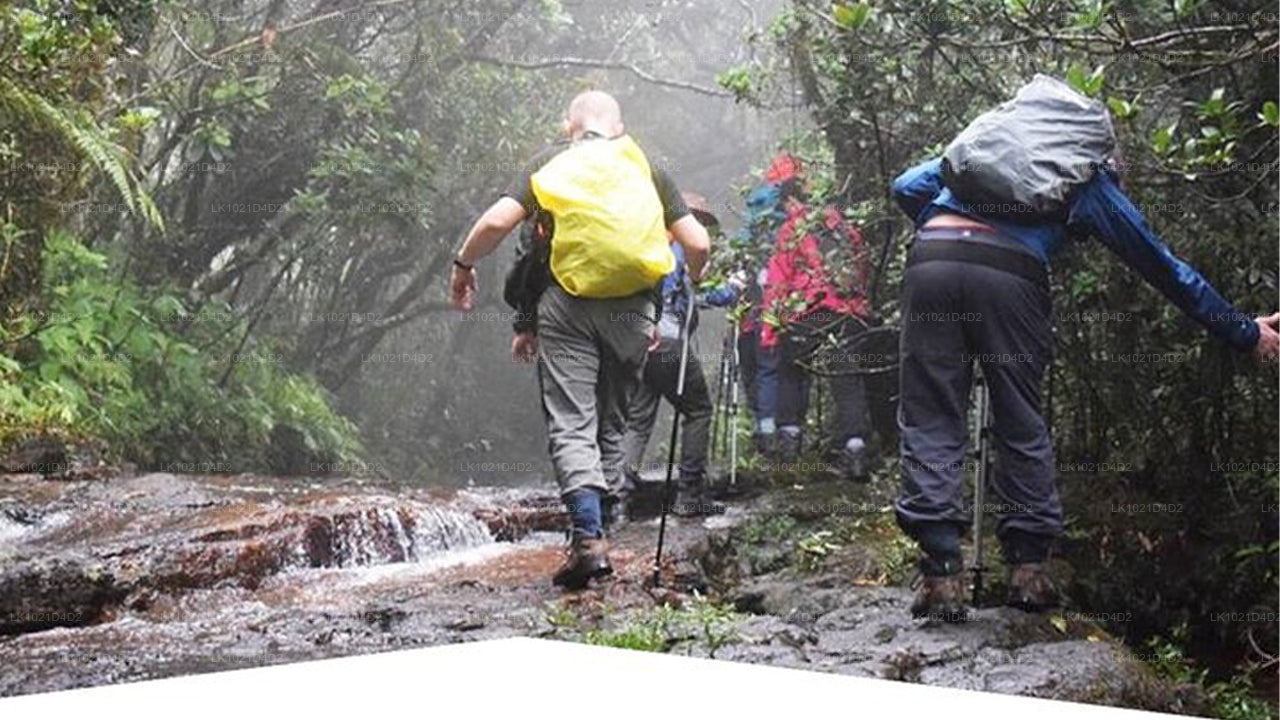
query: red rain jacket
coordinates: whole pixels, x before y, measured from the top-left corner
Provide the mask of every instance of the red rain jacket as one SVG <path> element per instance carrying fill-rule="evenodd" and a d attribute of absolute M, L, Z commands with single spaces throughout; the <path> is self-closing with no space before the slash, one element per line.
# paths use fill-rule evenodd
<path fill-rule="evenodd" d="M 808 207 L 798 202 L 788 208 L 787 219 L 779 230 L 776 249 L 767 266 L 767 283 L 763 305 L 779 318 L 783 327 L 823 310 L 842 315 L 866 319 L 870 314 L 865 291 L 869 270 L 863 239 L 858 229 L 848 224 L 834 205 L 823 208 L 823 220 L 828 237 L 849 242 L 854 265 L 848 272 L 831 273 L 825 266 L 821 237 L 811 232 L 796 240 L 797 227 L 809 212 Z M 762 344 L 766 347 L 776 346 L 778 329 L 767 323 L 762 323 Z M 802 310 L 782 310 L 793 305 L 787 301 L 798 296 L 803 298 Z M 838 287 L 837 283 L 843 283 L 847 287 Z"/>

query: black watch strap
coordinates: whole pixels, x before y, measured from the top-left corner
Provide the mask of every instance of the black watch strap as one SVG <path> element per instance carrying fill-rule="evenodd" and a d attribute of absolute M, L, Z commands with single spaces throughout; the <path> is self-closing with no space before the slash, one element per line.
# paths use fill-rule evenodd
<path fill-rule="evenodd" d="M 474 265 L 467 264 L 456 258 L 453 261 L 453 265 L 459 268 L 466 270 L 474 270 Z"/>

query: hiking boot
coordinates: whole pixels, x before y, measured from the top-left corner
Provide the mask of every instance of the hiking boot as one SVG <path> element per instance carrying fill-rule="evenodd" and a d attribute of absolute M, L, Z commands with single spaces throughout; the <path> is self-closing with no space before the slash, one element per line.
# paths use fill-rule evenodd
<path fill-rule="evenodd" d="M 753 442 L 756 454 L 762 458 L 768 460 L 772 460 L 775 450 L 775 433 L 757 432 L 753 434 Z"/>
<path fill-rule="evenodd" d="M 724 507 L 712 501 L 707 491 L 705 475 L 693 479 L 682 480 L 677 488 L 677 494 L 671 510 L 675 515 L 682 517 L 698 517 L 724 513 Z"/>
<path fill-rule="evenodd" d="M 1062 599 L 1052 579 L 1046 563 L 1022 563 L 1010 567 L 1009 590 L 1006 605 L 1038 614 L 1061 606 Z"/>
<path fill-rule="evenodd" d="M 603 539 L 583 538 L 575 537 L 571 543 L 566 561 L 553 576 L 553 584 L 568 590 L 580 590 L 586 588 L 592 579 L 597 579 L 611 575 L 613 570 L 607 557 L 607 542 Z"/>
<path fill-rule="evenodd" d="M 801 433 L 779 432 L 777 439 L 777 458 L 780 463 L 790 465 L 794 465 L 799 458 L 801 449 Z"/>
<path fill-rule="evenodd" d="M 964 599 L 966 587 L 963 571 L 948 575 L 936 576 L 921 576 L 921 582 L 911 605 L 910 610 L 913 618 L 926 618 L 930 620 L 939 620 L 949 623 L 962 623 L 968 620 L 967 610 Z"/>
<path fill-rule="evenodd" d="M 838 459 L 838 465 L 844 479 L 858 483 L 865 483 L 870 481 L 870 475 L 867 466 L 866 452 L 865 445 L 858 443 L 850 443 L 841 449 Z"/>

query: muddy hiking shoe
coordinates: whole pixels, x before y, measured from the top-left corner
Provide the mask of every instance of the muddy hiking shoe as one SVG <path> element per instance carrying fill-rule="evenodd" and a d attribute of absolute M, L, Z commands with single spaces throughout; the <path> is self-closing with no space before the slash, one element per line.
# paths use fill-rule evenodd
<path fill-rule="evenodd" d="M 677 517 L 688 518 L 703 517 L 724 514 L 725 508 L 723 504 L 715 502 L 702 489 L 680 489 L 671 510 Z"/>
<path fill-rule="evenodd" d="M 777 461 L 787 465 L 794 465 L 799 459 L 802 448 L 802 438 L 799 432 L 792 432 L 780 431 L 777 436 L 775 451 Z"/>
<path fill-rule="evenodd" d="M 766 460 L 770 460 L 774 458 L 776 448 L 775 433 L 758 431 L 753 434 L 753 443 L 756 454 Z"/>
<path fill-rule="evenodd" d="M 586 588 L 591 580 L 606 577 L 612 574 L 613 570 L 607 557 L 607 542 L 603 539 L 581 538 L 575 537 L 569 546 L 567 560 L 553 576 L 553 584 L 568 590 L 580 590 Z"/>
<path fill-rule="evenodd" d="M 1010 569 L 1009 589 L 1006 605 L 1034 613 L 1044 612 L 1060 607 L 1062 603 L 1062 598 L 1050 574 L 1046 563 L 1025 563 L 1013 565 Z"/>
<path fill-rule="evenodd" d="M 858 483 L 865 483 L 871 481 L 867 458 L 867 450 L 864 443 L 859 439 L 855 442 L 851 441 L 841 448 L 836 459 L 841 476 L 848 481 Z"/>
<path fill-rule="evenodd" d="M 708 491 L 706 475 L 697 475 L 682 478 L 677 485 L 675 498 L 670 509 L 676 516 L 688 518 L 723 514 L 724 506 L 713 501 Z"/>
<path fill-rule="evenodd" d="M 910 608 L 913 618 L 952 623 L 963 623 L 969 618 L 965 602 L 966 587 L 965 576 L 963 571 L 948 575 L 934 576 L 918 576 L 917 591 Z"/>

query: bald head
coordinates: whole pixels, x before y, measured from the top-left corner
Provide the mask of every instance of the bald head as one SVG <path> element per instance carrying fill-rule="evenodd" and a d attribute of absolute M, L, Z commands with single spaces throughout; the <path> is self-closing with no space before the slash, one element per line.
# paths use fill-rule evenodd
<path fill-rule="evenodd" d="M 577 139 L 587 132 L 595 132 L 606 137 L 612 138 L 622 135 L 625 131 L 620 104 L 610 95 L 600 91 L 589 91 L 578 95 L 570 104 L 566 118 L 566 130 L 572 138 Z"/>

